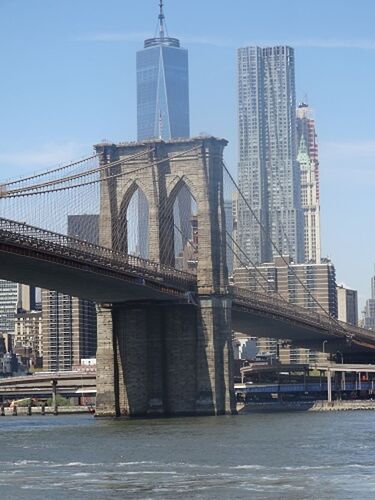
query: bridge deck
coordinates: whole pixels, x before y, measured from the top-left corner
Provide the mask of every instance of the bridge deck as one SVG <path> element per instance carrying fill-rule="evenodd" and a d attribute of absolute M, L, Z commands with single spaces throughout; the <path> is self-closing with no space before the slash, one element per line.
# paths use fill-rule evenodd
<path fill-rule="evenodd" d="M 157 263 L 125 254 L 62 235 L 5 219 L 0 218 L 0 276 L 5 279 L 54 290 L 102 303 L 120 303 L 130 301 L 188 301 L 189 295 L 197 291 L 197 282 L 194 276 Z M 252 335 L 292 340 L 293 342 L 319 349 L 323 340 L 328 340 L 327 351 L 366 351 L 375 349 L 375 333 L 340 322 L 327 316 L 286 303 L 275 297 L 257 294 L 250 291 L 231 287 L 228 291 L 228 297 L 232 299 L 232 321 L 234 330 Z"/>
<path fill-rule="evenodd" d="M 0 276 L 5 279 L 33 285 L 100 302 L 122 302 L 130 300 L 175 300 L 184 296 L 187 292 L 196 288 L 196 280 L 194 276 L 157 263 L 118 252 L 62 235 L 5 219 L 0 219 Z"/>

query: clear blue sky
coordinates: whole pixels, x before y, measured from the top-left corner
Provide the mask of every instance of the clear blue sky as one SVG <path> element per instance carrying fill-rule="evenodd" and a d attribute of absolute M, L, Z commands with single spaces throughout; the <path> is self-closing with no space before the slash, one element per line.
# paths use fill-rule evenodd
<path fill-rule="evenodd" d="M 319 137 L 321 170 L 323 253 L 331 257 L 336 265 L 338 280 L 358 289 L 363 300 L 369 293 L 369 282 L 375 260 L 375 132 L 374 121 L 375 45 L 375 2 L 371 0 L 317 0 L 307 3 L 300 0 L 238 0 L 230 2 L 222 0 L 165 0 L 168 30 L 171 36 L 178 36 L 189 50 L 190 60 L 191 110 L 192 134 L 206 132 L 230 139 L 226 160 L 234 166 L 237 160 L 236 135 L 236 48 L 250 44 L 289 44 L 296 48 L 296 69 L 297 99 L 306 95 L 315 112 Z M 91 151 L 91 145 L 105 138 L 116 141 L 135 139 L 136 130 L 135 53 L 146 36 L 154 35 L 157 17 L 157 0 L 0 0 L 1 119 L 0 124 L 0 177 L 4 178 L 37 170 L 63 161 L 80 157 Z"/>

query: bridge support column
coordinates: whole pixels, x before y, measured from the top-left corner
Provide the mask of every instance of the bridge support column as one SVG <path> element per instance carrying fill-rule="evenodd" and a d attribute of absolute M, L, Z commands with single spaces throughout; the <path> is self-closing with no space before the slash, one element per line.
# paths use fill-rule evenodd
<path fill-rule="evenodd" d="M 217 415 L 236 412 L 233 391 L 231 335 L 230 317 L 231 306 L 228 300 L 218 297 L 201 297 L 199 307 L 186 304 L 160 303 L 128 303 L 112 307 L 98 306 L 97 399 L 97 416 Z"/>
<path fill-rule="evenodd" d="M 197 369 L 197 311 L 195 306 L 184 304 L 167 306 L 164 317 L 165 321 L 164 362 L 165 386 L 165 406 L 166 414 L 171 415 L 194 415 L 196 411 Z"/>
<path fill-rule="evenodd" d="M 100 241 L 107 246 L 126 251 L 127 245 L 118 246 L 117 235 L 121 235 L 124 243 L 126 234 L 126 211 L 135 188 L 141 188 L 149 202 L 149 257 L 165 265 L 175 266 L 173 205 L 184 187 L 189 190 L 197 205 L 197 233 L 198 245 L 197 284 L 198 302 L 196 306 L 171 302 L 126 303 L 115 307 L 113 313 L 113 348 L 116 352 L 114 366 L 118 374 L 114 395 L 118 413 L 130 415 L 165 414 L 171 415 L 192 414 L 216 415 L 235 412 L 234 390 L 232 376 L 231 305 L 226 296 L 228 281 L 226 258 L 226 245 L 223 172 L 223 150 L 228 142 L 210 137 L 193 140 L 116 145 L 108 144 L 95 146 L 103 166 L 109 161 L 134 158 L 115 168 L 128 175 L 106 180 L 106 188 L 101 190 L 100 232 L 103 236 Z M 136 163 L 144 170 L 142 174 L 132 175 Z M 142 152 L 146 155 L 135 160 L 134 155 Z M 144 295 L 151 297 L 163 297 L 162 294 Z M 117 230 L 110 233 L 109 228 Z"/>
<path fill-rule="evenodd" d="M 327 377 L 327 399 L 330 404 L 332 401 L 332 374 L 331 370 L 328 369 L 326 373 Z"/>
<path fill-rule="evenodd" d="M 130 416 L 158 415 L 163 413 L 161 369 L 161 329 L 160 318 L 156 309 L 146 304 L 130 304 L 118 305 L 114 308 L 114 334 L 118 347 L 118 359 L 121 385 L 119 393 L 120 402 L 120 414 Z"/>
<path fill-rule="evenodd" d="M 197 383 L 196 364 L 197 331 L 196 326 L 196 307 L 184 304 L 158 303 L 129 303 L 114 307 L 113 315 L 114 338 L 118 346 L 119 398 L 120 414 L 131 416 L 188 415 L 195 414 L 196 388 Z"/>
<path fill-rule="evenodd" d="M 97 387 L 96 408 L 96 415 L 101 416 L 110 417 L 119 416 L 118 385 L 118 380 L 117 365 L 115 357 L 115 347 L 112 314 L 112 309 L 111 305 L 97 305 L 97 330 L 98 334 L 97 351 L 97 378 L 96 383 Z"/>
<path fill-rule="evenodd" d="M 197 329 L 198 336 L 197 349 L 197 390 L 196 413 L 204 415 L 213 415 L 232 414 L 236 413 L 236 407 L 234 394 L 233 371 L 233 357 L 231 335 L 231 305 L 230 300 L 220 297 L 209 296 L 200 298 Z"/>

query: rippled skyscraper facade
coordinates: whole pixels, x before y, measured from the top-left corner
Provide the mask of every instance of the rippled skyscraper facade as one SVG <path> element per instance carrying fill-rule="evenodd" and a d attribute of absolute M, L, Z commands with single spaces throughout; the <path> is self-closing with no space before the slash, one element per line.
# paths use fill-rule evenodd
<path fill-rule="evenodd" d="M 246 47 L 238 50 L 239 158 L 239 186 L 246 199 L 246 203 L 240 198 L 238 204 L 238 243 L 254 265 L 273 260 L 277 255 L 269 240 L 269 235 L 278 249 L 285 255 L 289 255 L 294 262 L 304 262 L 304 235 L 301 196 L 300 174 L 297 158 L 295 98 L 294 52 L 292 48 L 286 46 L 264 47 Z M 262 224 L 264 231 L 260 227 L 258 221 Z"/>

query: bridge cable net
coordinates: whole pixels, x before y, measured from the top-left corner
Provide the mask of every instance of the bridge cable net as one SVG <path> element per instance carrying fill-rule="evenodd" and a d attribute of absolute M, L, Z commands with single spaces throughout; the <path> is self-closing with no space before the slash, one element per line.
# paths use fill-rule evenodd
<path fill-rule="evenodd" d="M 328 310 L 318 301 L 309 287 L 307 281 L 302 280 L 290 264 L 287 258 L 272 239 L 269 231 L 262 221 L 261 211 L 259 207 L 259 200 L 255 199 L 249 202 L 250 187 L 245 184 L 246 194 L 241 190 L 227 166 L 223 163 L 224 175 L 224 197 L 227 210 L 226 216 L 227 224 L 227 250 L 231 279 L 236 287 L 236 280 L 241 282 L 240 288 L 245 288 L 249 292 L 266 295 L 270 298 L 280 300 L 292 307 L 299 307 L 292 303 L 278 290 L 277 283 L 273 270 L 274 264 L 268 265 L 250 256 L 257 255 L 253 248 L 260 245 L 256 239 L 261 231 L 269 243 L 275 255 L 281 258 L 289 273 L 296 280 L 296 286 L 300 287 L 305 293 L 307 304 L 298 308 L 305 308 L 312 314 L 322 313 L 332 321 L 341 330 L 345 330 L 343 324 L 330 314 Z M 240 237 L 241 224 L 246 227 L 252 229 L 245 239 Z M 290 243 L 286 236 L 282 221 L 279 221 L 281 232 L 285 236 L 284 241 L 289 249 Z"/>
<path fill-rule="evenodd" d="M 104 168 L 99 166 L 97 154 L 84 161 L 75 162 L 67 166 L 54 169 L 32 176 L 7 182 L 0 195 L 0 214 L 3 222 L 0 227 L 6 228 L 6 220 L 11 220 L 60 235 L 65 235 L 75 241 L 61 240 L 65 246 L 77 247 L 79 241 L 99 245 L 100 184 L 106 181 L 107 174 L 102 175 Z M 17 231 L 43 239 L 57 241 L 56 236 L 31 229 L 26 229 L 21 226 L 12 225 L 11 231 Z"/>
<path fill-rule="evenodd" d="M 98 187 L 94 184 L 82 186 L 77 190 L 73 189 L 74 185 L 78 183 L 80 178 L 87 178 L 94 181 L 99 175 L 95 172 L 99 161 L 96 156 L 89 161 L 77 165 L 68 172 L 57 169 L 6 184 L 6 189 L 0 192 L 0 214 L 1 218 L 15 221 L 46 230 L 74 237 L 72 233 L 72 226 L 68 227 L 71 216 L 86 215 L 97 215 L 99 208 L 99 198 Z M 83 225 L 84 218 L 80 221 Z M 56 190 L 57 185 L 60 189 Z"/>
<path fill-rule="evenodd" d="M 100 244 L 99 235 L 100 194 L 104 186 L 113 180 L 129 177 L 134 178 L 145 170 L 159 167 L 164 161 L 153 162 L 149 157 L 153 150 L 149 150 L 109 163 L 99 163 L 97 155 L 69 165 L 4 183 L 0 195 L 0 205 L 1 229 L 7 229 L 13 232 L 25 232 L 24 224 L 28 225 L 27 234 L 35 233 L 40 238 L 55 240 L 55 236 L 34 231 L 33 228 L 68 236 L 72 241 L 64 240 L 64 245 L 70 245 L 76 248 L 79 242 L 86 242 L 96 245 Z M 113 229 L 111 249 L 124 254 L 128 254 L 143 259 L 149 259 L 149 209 L 145 194 L 138 188 L 128 205 L 124 219 L 119 218 Z M 185 235 L 186 228 L 190 228 L 192 212 L 192 202 L 187 198 L 188 192 L 183 196 L 179 193 L 182 197 L 182 203 L 176 202 L 171 209 L 171 215 L 160 219 L 160 234 L 171 233 L 170 222 L 175 219 L 174 229 L 175 234 L 170 238 L 161 238 L 160 254 L 167 257 L 172 252 L 178 252 L 171 257 L 163 259 L 166 264 L 163 269 L 169 267 L 184 270 L 184 266 L 178 264 L 178 256 L 187 244 L 191 245 L 192 234 Z M 182 156 L 197 149 L 197 148 L 174 155 L 174 157 Z M 141 166 L 132 168 L 134 160 L 141 160 Z M 7 221 L 18 222 L 10 227 Z"/>
<path fill-rule="evenodd" d="M 146 156 L 146 151 L 102 166 L 98 166 L 97 154 L 89 159 L 97 161 L 89 166 L 86 161 L 84 168 L 80 168 L 66 174 L 56 176 L 57 172 L 61 172 L 60 168 L 23 179 L 2 184 L 3 188 L 0 194 L 0 216 L 57 232 L 66 233 L 62 228 L 67 225 L 67 214 L 91 213 L 99 214 L 99 185 L 117 177 L 134 175 L 138 171 L 149 168 L 150 164 L 146 162 L 145 167 L 117 174 L 111 174 L 112 167 L 128 163 L 136 157 Z M 15 187 L 13 185 L 22 183 Z M 50 208 L 46 212 L 45 208 Z M 43 175 L 44 179 L 40 180 Z"/>

